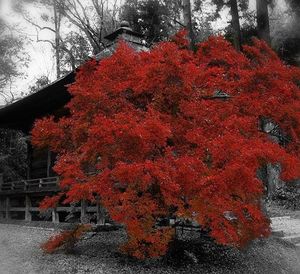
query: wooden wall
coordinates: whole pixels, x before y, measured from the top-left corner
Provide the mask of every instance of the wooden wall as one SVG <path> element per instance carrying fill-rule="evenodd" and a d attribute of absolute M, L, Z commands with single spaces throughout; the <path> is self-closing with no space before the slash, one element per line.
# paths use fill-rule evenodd
<path fill-rule="evenodd" d="M 32 149 L 32 147 L 29 156 L 29 168 L 28 179 L 33 179 L 51 177 L 56 176 L 56 175 L 52 168 L 54 165 L 56 157 L 53 153 L 46 149 L 40 150 L 42 149 Z"/>

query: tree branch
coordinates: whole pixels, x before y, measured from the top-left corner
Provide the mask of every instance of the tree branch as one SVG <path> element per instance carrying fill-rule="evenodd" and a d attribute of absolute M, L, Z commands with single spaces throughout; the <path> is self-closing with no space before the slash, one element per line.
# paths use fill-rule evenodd
<path fill-rule="evenodd" d="M 26 17 L 24 13 L 22 13 L 22 15 L 25 21 L 29 23 L 37 28 L 41 31 L 44 30 L 48 30 L 55 33 L 55 30 L 49 27 L 45 26 L 41 27 L 41 26 L 34 22 L 30 19 Z"/>

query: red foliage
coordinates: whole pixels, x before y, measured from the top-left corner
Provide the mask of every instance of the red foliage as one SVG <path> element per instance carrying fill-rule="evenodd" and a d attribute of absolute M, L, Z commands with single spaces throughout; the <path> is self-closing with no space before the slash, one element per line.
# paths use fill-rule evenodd
<path fill-rule="evenodd" d="M 39 209 L 43 211 L 47 211 L 45 210 L 52 208 L 56 208 L 58 206 L 59 202 L 61 199 L 62 194 L 60 193 L 55 196 L 51 197 L 46 196 L 44 200 L 43 199 L 39 205 Z"/>
<path fill-rule="evenodd" d="M 75 229 L 68 231 L 64 231 L 58 234 L 53 236 L 46 242 L 41 245 L 41 248 L 47 253 L 52 253 L 61 248 L 65 249 L 67 251 L 71 251 L 76 243 L 82 236 L 83 234 L 89 230 L 90 230 L 90 225 L 78 225 Z"/>
<path fill-rule="evenodd" d="M 70 116 L 56 121 L 51 117 L 37 121 L 32 132 L 33 144 L 39 146 L 50 146 L 59 156 L 55 169 L 62 179 L 61 187 L 68 203 L 84 199 L 94 200 L 94 195 L 99 195 L 113 219 L 126 225 L 129 241 L 122 249 L 128 253 L 139 258 L 160 256 L 165 253 L 173 234 L 172 229 L 160 230 L 155 225 L 158 217 L 170 215 L 194 219 L 209 231 L 218 243 L 242 246 L 255 238 L 268 235 L 270 231 L 268 220 L 261 211 L 262 182 L 256 178 L 257 169 L 264 164 L 279 162 L 283 168 L 283 179 L 289 179 L 300 176 L 299 145 L 300 129 L 299 70 L 283 64 L 271 49 L 262 41 L 254 40 L 253 45 L 244 47 L 244 53 L 236 52 L 231 45 L 221 37 L 213 37 L 199 45 L 196 53 L 187 49 L 183 38 L 179 35 L 171 42 L 158 43 L 150 52 L 135 52 L 124 43 L 120 43 L 114 55 L 99 62 L 91 61 L 82 66 L 69 90 L 73 97 L 69 104 Z M 279 125 L 284 133 L 291 141 L 283 147 L 273 141 L 258 127 L 261 117 L 270 118 Z M 229 99 L 211 99 L 218 89 L 230 95 Z M 231 212 L 235 218 L 228 219 L 225 212 Z"/>

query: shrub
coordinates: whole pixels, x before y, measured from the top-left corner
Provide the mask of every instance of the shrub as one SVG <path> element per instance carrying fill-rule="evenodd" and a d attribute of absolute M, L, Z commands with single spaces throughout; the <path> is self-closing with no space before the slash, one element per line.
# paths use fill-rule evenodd
<path fill-rule="evenodd" d="M 48 146 L 59 155 L 54 169 L 61 177 L 60 187 L 67 203 L 79 201 L 83 199 L 94 202 L 98 196 L 113 220 L 125 225 L 128 235 L 128 242 L 122 247 L 123 251 L 138 258 L 157 257 L 166 253 L 169 243 L 174 237 L 174 229 L 170 227 L 156 227 L 157 219 L 172 216 L 194 220 L 201 225 L 217 243 L 242 247 L 255 238 L 270 235 L 269 221 L 261 209 L 262 183 L 256 176 L 259 167 L 268 163 L 280 163 L 283 171 L 282 178 L 288 180 L 300 176 L 299 152 L 300 148 L 300 92 L 297 82 L 300 78 L 299 69 L 284 65 L 264 41 L 254 40 L 252 46 L 245 46 L 243 53 L 235 51 L 231 44 L 221 37 L 212 37 L 199 45 L 196 53 L 188 49 L 184 35 L 180 32 L 173 41 L 160 43 L 148 52 L 136 52 L 124 43 L 120 43 L 115 53 L 110 57 L 100 61 L 92 60 L 83 65 L 76 75 L 76 81 L 68 88 L 73 98 L 67 105 L 71 115 L 61 118 L 49 117 L 37 120 L 32 131 L 33 144 L 40 147 Z M 283 147 L 276 143 L 261 129 L 260 124 L 263 117 L 270 119 L 279 126 L 289 141 Z M 43 205 L 55 203 L 55 198 Z"/>

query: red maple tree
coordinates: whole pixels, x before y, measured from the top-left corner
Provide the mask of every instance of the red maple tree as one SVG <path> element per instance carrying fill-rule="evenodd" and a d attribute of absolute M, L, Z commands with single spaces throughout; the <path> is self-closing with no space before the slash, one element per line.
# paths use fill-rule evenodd
<path fill-rule="evenodd" d="M 282 179 L 289 180 L 300 176 L 299 144 L 300 130 L 300 94 L 299 85 L 300 73 L 298 69 L 284 65 L 273 51 L 262 41 L 254 40 L 253 45 L 244 47 L 243 53 L 237 51 L 223 37 L 211 37 L 205 42 L 198 44 L 196 53 L 188 49 L 184 34 L 180 33 L 171 41 L 159 43 L 148 52 L 136 52 L 122 41 L 113 55 L 99 62 L 92 60 L 83 65 L 76 75 L 76 80 L 68 89 L 73 97 L 67 105 L 71 115 L 58 119 L 50 117 L 37 120 L 32 131 L 32 143 L 39 147 L 48 147 L 59 155 L 54 169 L 61 177 L 61 192 L 58 196 L 45 200 L 41 207 L 54 207 L 61 198 L 66 203 L 79 201 L 83 199 L 95 202 L 95 197 L 99 195 L 102 203 L 108 210 L 112 219 L 125 225 L 128 235 L 128 242 L 121 248 L 125 252 L 139 258 L 160 256 L 166 253 L 168 246 L 174 235 L 173 228 L 156 226 L 157 221 L 161 216 L 195 219 L 218 243 L 241 246 L 258 237 L 270 234 L 269 220 L 261 210 L 262 183 L 257 177 L 257 170 L 266 163 L 280 163 L 282 167 Z M 282 145 L 275 142 L 261 129 L 261 121 L 264 117 L 279 125 L 287 141 Z"/>

